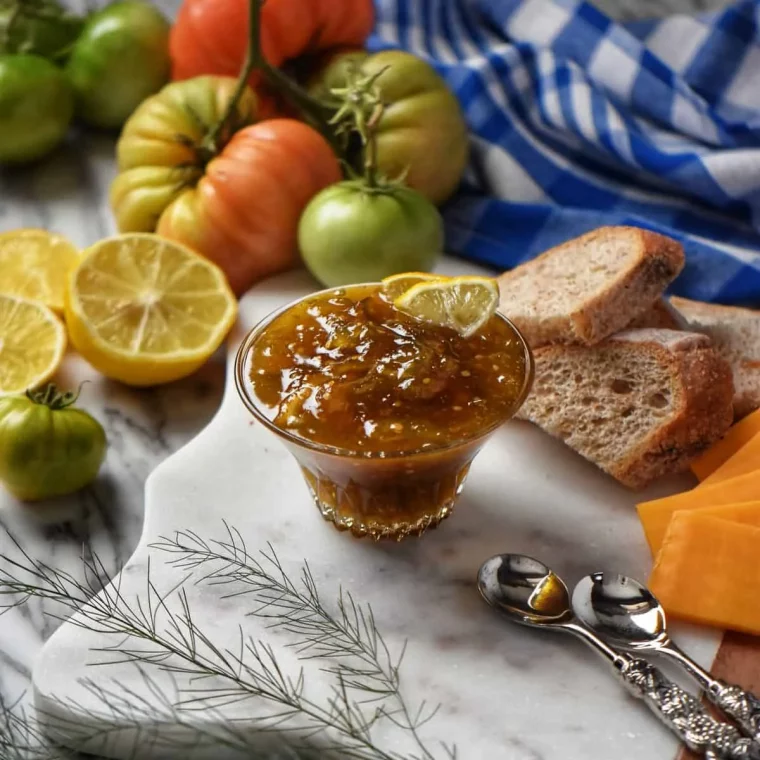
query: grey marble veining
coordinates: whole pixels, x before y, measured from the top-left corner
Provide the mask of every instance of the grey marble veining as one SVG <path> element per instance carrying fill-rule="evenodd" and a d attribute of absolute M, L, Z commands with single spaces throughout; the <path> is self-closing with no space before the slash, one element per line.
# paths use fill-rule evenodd
<path fill-rule="evenodd" d="M 49 503 L 21 505 L 0 487 L 0 551 L 6 551 L 13 537 L 34 557 L 81 576 L 81 555 L 95 552 L 110 575 L 118 571 L 135 548 L 142 528 L 144 481 L 155 466 L 197 434 L 214 414 L 221 398 L 224 379 L 224 362 L 214 360 L 193 377 L 156 390 L 134 390 L 106 380 L 70 351 L 56 381 L 71 390 L 87 379 L 79 402 L 105 426 L 109 445 L 108 457 L 95 484 L 78 494 Z M 115 171 L 113 161 L 114 141 L 110 136 L 79 134 L 48 160 L 24 169 L 0 170 L 0 231 L 22 227 L 41 227 L 61 232 L 81 248 L 115 231 L 107 205 L 107 188 Z M 41 646 L 58 624 L 44 615 L 44 606 L 34 602 L 0 618 L 0 693 L 7 703 L 16 700 L 28 687 L 32 665 Z"/>
<path fill-rule="evenodd" d="M 18 541 L 31 556 L 81 577 L 81 557 L 97 555 L 109 576 L 118 572 L 133 551 L 142 530 L 144 482 L 149 473 L 162 461 L 196 435 L 213 416 L 221 398 L 224 379 L 224 364 L 215 360 L 192 377 L 164 388 L 150 391 L 131 390 L 101 378 L 80 359 L 70 355 L 56 380 L 64 387 L 75 388 L 84 379 L 91 381 L 82 389 L 81 406 L 89 411 L 104 425 L 109 443 L 107 459 L 95 483 L 78 494 L 48 502 L 21 504 L 4 491 L 0 491 L 0 551 L 7 551 L 12 538 Z M 13 701 L 27 688 L 34 659 L 42 644 L 57 627 L 58 622 L 45 616 L 45 605 L 36 600 L 0 618 L 0 692 L 7 701 Z"/>
<path fill-rule="evenodd" d="M 109 575 L 120 570 L 136 545 L 142 528 L 144 483 L 149 473 L 162 461 L 196 435 L 210 420 L 221 400 L 225 376 L 223 361 L 213 361 L 193 377 L 160 389 L 136 391 L 102 379 L 79 358 L 70 354 L 58 380 L 67 387 L 75 387 L 84 378 L 92 381 L 83 388 L 81 405 L 93 413 L 105 426 L 110 444 L 107 460 L 96 483 L 73 497 L 31 506 L 19 504 L 0 488 L 0 551 L 7 551 L 12 537 L 32 556 L 80 576 L 80 555 L 96 552 Z M 107 188 L 114 174 L 112 137 L 87 133 L 76 135 L 50 159 L 35 166 L 11 171 L 0 169 L 0 231 L 21 227 L 45 227 L 62 233 L 82 247 L 114 231 L 107 203 Z M 28 688 L 32 666 L 41 646 L 57 626 L 56 621 L 46 617 L 44 605 L 33 602 L 0 618 L 0 696 L 12 702 Z M 597 0 L 600 9 L 622 19 L 708 10 L 723 4 L 714 0 L 638 0 L 626 3 L 616 0 Z M 511 737 L 516 757 L 540 757 Z M 156 3 L 172 16 L 181 0 L 164 0 Z"/>

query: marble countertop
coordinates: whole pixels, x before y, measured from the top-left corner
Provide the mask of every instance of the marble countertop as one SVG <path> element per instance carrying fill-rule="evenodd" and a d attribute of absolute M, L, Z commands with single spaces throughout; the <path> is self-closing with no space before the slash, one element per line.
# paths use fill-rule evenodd
<path fill-rule="evenodd" d="M 107 459 L 96 482 L 75 496 L 30 506 L 18 503 L 0 487 L 0 553 L 14 540 L 35 558 L 80 576 L 81 556 L 97 553 L 109 575 L 118 572 L 137 544 L 142 529 L 144 482 L 156 465 L 196 435 L 210 421 L 222 398 L 225 367 L 220 356 L 186 380 L 153 390 L 134 390 L 103 379 L 74 354 L 69 354 L 58 380 L 66 387 L 75 387 L 84 379 L 92 381 L 82 391 L 81 404 L 103 423 L 110 444 Z M 112 138 L 82 133 L 43 164 L 20 170 L 0 172 L 0 231 L 21 227 L 44 227 L 66 235 L 82 247 L 115 231 L 107 204 L 107 187 L 114 174 Z M 45 605 L 35 601 L 0 618 L 0 696 L 7 704 L 18 700 L 28 689 L 32 666 L 42 645 L 58 624 L 46 615 Z M 623 3 L 619 0 L 602 0 L 599 7 L 621 18 L 698 11 L 718 5 L 714 0 L 652 0 Z M 157 3 L 171 16 L 180 0 L 166 0 Z"/>

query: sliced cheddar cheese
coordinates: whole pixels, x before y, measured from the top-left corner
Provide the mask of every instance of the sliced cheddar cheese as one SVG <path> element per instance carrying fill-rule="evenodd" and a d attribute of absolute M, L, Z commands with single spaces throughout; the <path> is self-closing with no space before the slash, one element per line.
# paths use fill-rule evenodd
<path fill-rule="evenodd" d="M 714 472 L 760 432 L 760 410 L 757 410 L 731 427 L 723 438 L 694 460 L 691 465 L 692 471 L 701 482 Z"/>
<path fill-rule="evenodd" d="M 693 622 L 760 635 L 760 534 L 760 529 L 705 515 L 698 511 L 680 511 L 673 515 L 650 579 L 650 587 L 669 615 Z"/>
<path fill-rule="evenodd" d="M 701 508 L 694 511 L 697 515 L 714 517 L 732 522 L 748 525 L 760 528 L 760 501 L 751 501 L 742 503 Z"/>
<path fill-rule="evenodd" d="M 647 540 L 653 555 L 656 555 L 664 537 L 671 517 L 678 510 L 696 510 L 701 508 L 735 504 L 760 500 L 760 470 L 712 485 L 707 485 L 676 495 L 638 504 L 637 509 Z"/>
<path fill-rule="evenodd" d="M 699 487 L 703 487 L 744 475 L 760 468 L 760 434 L 754 437 L 706 478 Z"/>

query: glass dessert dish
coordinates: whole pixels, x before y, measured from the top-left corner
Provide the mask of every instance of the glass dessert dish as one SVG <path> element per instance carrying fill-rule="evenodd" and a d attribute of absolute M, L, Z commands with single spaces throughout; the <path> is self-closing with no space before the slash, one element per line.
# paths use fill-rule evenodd
<path fill-rule="evenodd" d="M 278 436 L 297 460 L 316 504 L 326 520 L 356 536 L 400 540 L 432 528 L 451 513 L 473 459 L 490 435 L 519 409 L 532 383 L 533 363 L 527 343 L 508 319 L 496 313 L 473 335 L 465 338 L 450 328 L 421 321 L 400 311 L 385 297 L 380 283 L 329 289 L 308 296 L 269 315 L 249 332 L 236 355 L 235 380 L 240 397 L 255 419 Z"/>

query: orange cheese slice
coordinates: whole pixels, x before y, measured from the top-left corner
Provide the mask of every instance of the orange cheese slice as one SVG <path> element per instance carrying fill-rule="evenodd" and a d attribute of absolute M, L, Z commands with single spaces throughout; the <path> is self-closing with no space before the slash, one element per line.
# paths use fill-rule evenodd
<path fill-rule="evenodd" d="M 653 555 L 657 554 L 667 530 L 671 516 L 677 511 L 682 510 L 692 511 L 707 507 L 716 507 L 760 500 L 760 469 L 747 474 L 711 485 L 707 485 L 676 495 L 638 504 L 637 509 L 647 540 Z"/>
<path fill-rule="evenodd" d="M 755 470 L 760 470 L 760 434 L 756 436 L 743 446 L 732 456 L 707 477 L 703 480 L 699 487 L 703 487 L 744 475 Z"/>
<path fill-rule="evenodd" d="M 650 578 L 650 587 L 669 615 L 693 622 L 755 634 L 760 634 L 760 532 L 760 528 L 732 522 L 703 514 L 701 510 L 676 512 L 673 516 Z"/>
<path fill-rule="evenodd" d="M 760 433 L 760 411 L 759 409 L 741 420 L 730 428 L 724 437 L 692 462 L 691 469 L 700 481 L 704 480 L 714 472 L 756 436 Z"/>
<path fill-rule="evenodd" d="M 753 501 L 741 503 L 701 508 L 693 511 L 698 515 L 714 517 L 736 523 L 754 526 L 760 528 L 760 501 Z"/>

